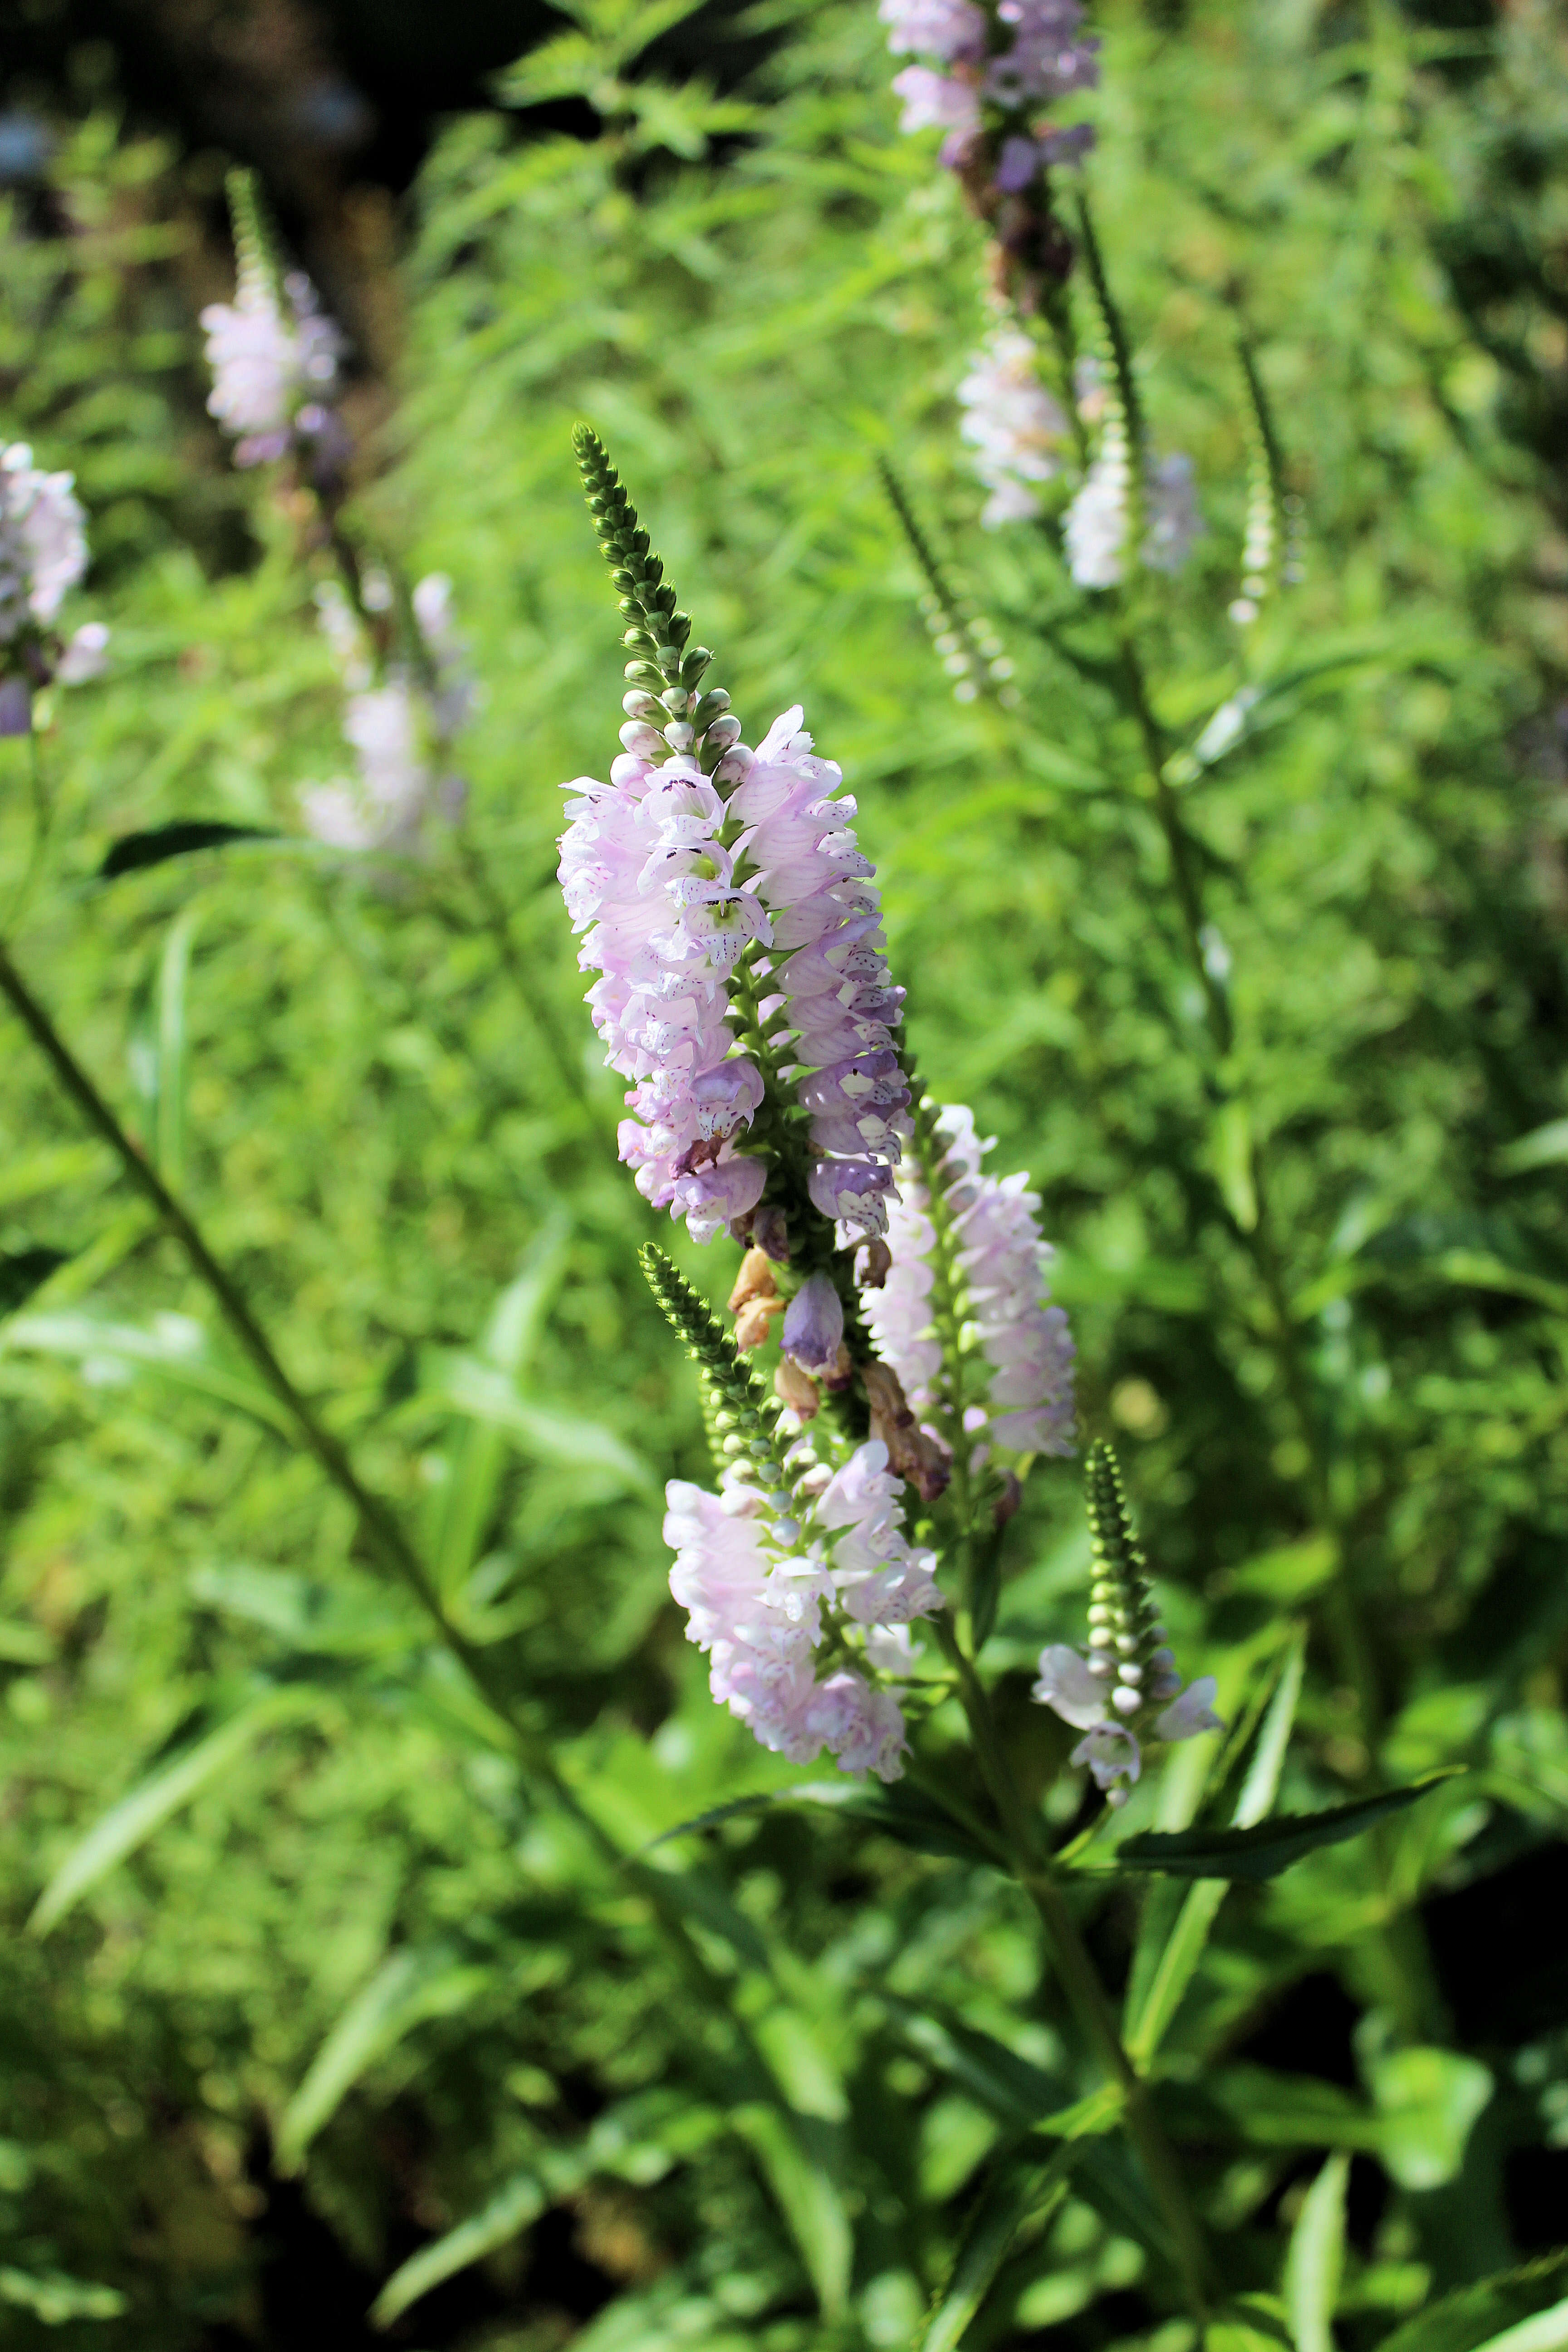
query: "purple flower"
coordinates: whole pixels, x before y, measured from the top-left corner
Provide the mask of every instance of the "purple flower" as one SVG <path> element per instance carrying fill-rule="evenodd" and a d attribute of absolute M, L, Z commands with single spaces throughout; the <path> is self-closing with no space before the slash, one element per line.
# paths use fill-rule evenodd
<path fill-rule="evenodd" d="M 965 138 L 977 132 L 981 126 L 979 94 L 971 83 L 921 66 L 910 66 L 895 76 L 891 87 L 905 107 L 900 128 L 908 134 L 934 127 Z"/>
<path fill-rule="evenodd" d="M 31 448 L 23 443 L 0 447 L 0 645 L 7 644 L 31 624 L 48 625 L 86 569 L 88 552 L 82 509 L 74 495 L 72 474 L 47 474 L 33 467 Z"/>
<path fill-rule="evenodd" d="M 994 174 L 994 184 L 1001 194 L 1017 193 L 1027 187 L 1035 176 L 1040 162 L 1040 152 L 1033 140 L 1016 135 L 1010 135 L 1004 141 Z"/>
<path fill-rule="evenodd" d="M 1075 1767 L 1086 1764 L 1110 1804 L 1121 1807 L 1142 1773 L 1142 1752 L 1139 1736 L 1126 1717 L 1134 1717 L 1144 1725 L 1143 1737 L 1172 1744 L 1225 1726 L 1212 1707 L 1217 1686 L 1215 1676 L 1201 1677 L 1149 1720 L 1150 1710 L 1180 1688 L 1168 1649 L 1156 1650 L 1143 1666 L 1112 1666 L 1109 1651 L 1091 1660 L 1059 1643 L 1042 1650 L 1031 1696 L 1086 1736 L 1072 1750 L 1069 1760 Z M 1112 1675 L 1132 1677 L 1110 1687 Z"/>
<path fill-rule="evenodd" d="M 885 1477 L 886 1448 L 873 1444 L 859 1448 L 818 1500 L 813 1515 L 827 1537 L 805 1541 L 798 1518 L 765 1517 L 762 1497 L 734 1485 L 721 1496 L 677 1480 L 668 1484 L 665 1538 L 677 1555 L 670 1577 L 671 1594 L 689 1613 L 688 1637 L 709 1654 L 711 1694 L 746 1724 L 762 1744 L 796 1762 L 811 1761 L 826 1746 L 847 1772 L 874 1771 L 886 1782 L 900 1778 L 908 1742 L 897 1696 L 843 1667 L 818 1682 L 813 1654 L 822 1638 L 825 1613 L 841 1612 L 851 1628 L 899 1626 L 943 1604 L 929 1571 L 935 1559 L 908 1546 L 893 1482 Z M 794 1507 L 812 1515 L 810 1498 L 802 1495 Z"/>
<path fill-rule="evenodd" d="M 1022 1174 L 1001 1180 L 984 1172 L 981 1162 L 992 1145 L 976 1138 L 973 1113 L 957 1107 L 942 1111 L 940 1130 L 944 1147 L 940 1171 L 955 1224 L 955 1264 L 966 1291 L 967 1317 L 988 1370 L 988 1406 L 976 1410 L 972 1433 L 1021 1452 L 1064 1455 L 1073 1451 L 1075 1352 L 1064 1310 L 1042 1305 L 1054 1253 L 1038 1232 L 1038 1201 Z M 864 1311 L 880 1354 L 898 1374 L 916 1412 L 932 1409 L 942 1355 L 930 1326 L 931 1255 L 936 1238 L 924 1184 L 907 1175 L 903 1197 L 889 1216 L 888 1237 L 893 1262 L 882 1289 L 865 1294 Z"/>
<path fill-rule="evenodd" d="M 636 1169 L 638 1188 L 654 1205 L 685 1217 L 696 1239 L 706 1240 L 757 1206 L 767 1175 L 761 1160 L 737 1159 L 734 1146 L 763 1099 L 761 1072 L 735 1050 L 726 1017 L 728 979 L 748 944 L 769 940 L 767 915 L 758 896 L 733 880 L 733 857 L 719 842 L 726 804 L 691 754 L 678 754 L 658 769 L 629 751 L 616 762 L 611 784 L 579 780 L 562 841 L 561 880 L 574 928 L 586 933 L 579 962 L 601 973 L 588 998 L 610 1065 L 634 1083 L 626 1099 L 636 1115 L 620 1127 L 621 1157 Z"/>
<path fill-rule="evenodd" d="M 888 972 L 873 866 L 860 851 L 853 827 L 856 803 L 835 795 L 843 780 L 838 767 L 815 755 L 798 705 L 781 716 L 759 747 L 728 807 L 747 827 L 736 847 L 757 870 L 753 887 L 769 909 L 772 962 L 768 976 L 795 1039 L 788 1052 L 798 1071 L 797 1097 L 811 1115 L 811 1142 L 822 1158 L 809 1178 L 810 1197 L 818 1210 L 858 1234 L 880 1232 L 900 1146 L 896 1124 L 910 1098 L 891 1038 L 904 1002 Z"/>
<path fill-rule="evenodd" d="M 0 738 L 26 736 L 32 731 L 32 689 L 29 681 L 24 677 L 13 675 L 0 679 Z"/>
<path fill-rule="evenodd" d="M 1065 413 L 1039 382 L 1037 352 L 1030 337 L 1016 327 L 1003 325 L 994 331 L 958 386 L 963 437 L 973 446 L 975 472 L 993 494 L 981 517 L 987 529 L 1016 520 L 1031 519 L 1039 512 L 1039 500 L 1034 486 L 1053 478 L 1060 469 L 1059 451 L 1069 429 Z M 1031 147 L 1028 142 L 1009 140 L 1004 145 L 1003 157 L 1014 147 Z"/>
<path fill-rule="evenodd" d="M 879 0 L 879 16 L 889 27 L 888 47 L 894 54 L 924 51 L 948 63 L 978 61 L 985 54 L 986 21 L 984 13 L 969 0 Z"/>
<path fill-rule="evenodd" d="M 787 1306 L 782 1331 L 782 1349 L 809 1373 L 826 1372 L 835 1367 L 844 1335 L 843 1303 L 830 1276 L 820 1271 L 810 1276 Z"/>

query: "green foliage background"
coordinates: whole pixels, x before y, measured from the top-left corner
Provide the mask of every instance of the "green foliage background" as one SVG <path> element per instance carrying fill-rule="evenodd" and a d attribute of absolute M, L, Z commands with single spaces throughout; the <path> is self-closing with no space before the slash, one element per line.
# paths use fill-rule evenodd
<path fill-rule="evenodd" d="M 584 37 L 524 61 L 500 110 L 450 125 L 416 192 L 405 351 L 360 509 L 412 570 L 450 572 L 485 698 L 461 839 L 399 887 L 349 874 L 296 837 L 95 880 L 110 842 L 180 816 L 298 832 L 295 792 L 346 763 L 295 516 L 229 474 L 201 413 L 187 220 L 171 159 L 107 119 L 79 128 L 55 165 L 59 218 L 41 231 L 17 206 L 5 258 L 0 425 L 78 471 L 98 569 L 79 603 L 115 624 L 102 684 L 62 699 L 43 742 L 57 803 L 51 887 L 30 904 L 16 953 L 362 1466 L 422 1538 L 463 1629 L 494 1658 L 587 1814 L 624 1851 L 738 1795 L 800 1780 L 712 1707 L 668 1595 L 658 1483 L 702 1474 L 688 1367 L 644 1295 L 635 1245 L 653 1229 L 614 1157 L 616 1093 L 595 1053 L 552 875 L 560 778 L 604 771 L 618 719 L 613 611 L 576 494 L 568 430 L 591 416 L 628 479 L 751 733 L 803 699 L 818 744 L 844 767 L 883 880 L 911 1035 L 934 1092 L 973 1104 L 1000 1166 L 1027 1166 L 1062 1254 L 1088 1427 L 1120 1444 L 1183 1660 L 1236 1711 L 1300 1622 L 1310 1636 L 1283 1802 L 1307 1809 L 1363 1791 L 1374 1762 L 1319 1612 L 1333 1549 L 1247 1247 L 1137 745 L 1108 683 L 1106 627 L 1076 599 L 1045 533 L 982 534 L 953 390 L 984 325 L 981 237 L 921 140 L 900 139 L 875 9 L 773 9 L 770 62 L 738 95 L 606 81 L 632 71 L 647 28 L 604 1 Z M 1157 442 L 1194 453 L 1208 527 L 1196 558 L 1140 614 L 1164 724 L 1182 741 L 1240 684 L 1233 595 L 1245 489 L 1238 320 L 1254 338 L 1307 513 L 1306 573 L 1248 654 L 1268 724 L 1186 788 L 1213 912 L 1234 961 L 1238 1039 L 1229 1074 L 1268 1141 L 1283 1273 L 1331 1448 L 1342 1573 L 1368 1626 L 1384 1706 L 1378 1760 L 1396 1779 L 1462 1765 L 1405 1823 L 1229 1898 L 1163 2054 L 1173 2123 L 1215 2225 L 1234 2232 L 1232 2280 L 1316 2352 L 1299 2282 L 1331 2151 L 1352 2152 L 1338 2342 L 1390 2342 L 1428 2300 L 1544 2252 L 1559 2238 L 1568 2085 L 1559 1936 L 1568 1745 L 1561 476 L 1568 292 L 1561 38 L 1520 6 L 1495 28 L 1402 12 L 1110 4 L 1089 180 Z M 602 1848 L 498 1742 L 493 1724 L 238 1365 L 171 1244 L 129 1202 L 16 1031 L 1 1073 L 0 1244 L 66 1254 L 0 1333 L 0 2310 L 18 2344 L 338 2342 L 399 2264 L 475 2213 L 479 2266 L 393 2324 L 392 2341 L 585 2350 L 912 2343 L 1036 2067 L 1068 2097 L 1089 2086 L 1012 1893 L 968 1863 L 918 1854 L 850 1815 L 748 1816 L 653 1856 L 752 2056 L 709 1991 L 676 1973 L 637 1874 Z M 1147 2262 L 1121 2175 L 1026 2226 L 964 2342 L 1185 2349 L 1194 2340 Z M 1068 1734 L 1024 1699 L 1033 1654 L 1076 1637 L 1085 1571 L 1071 1465 L 1047 1465 L 1014 1529 L 994 1661 L 1020 1771 L 1064 1827 L 1079 1803 Z M 878 482 L 895 465 L 1016 664 L 1021 707 L 960 705 L 916 608 L 922 583 Z M 150 1784 L 142 1823 L 46 1935 L 28 1913 L 118 1800 Z M 30 812 L 25 746 L 0 744 L 8 891 L 24 868 Z M 1084 1892 L 1102 1965 L 1125 1973 L 1142 1898 Z M 289 2263 L 316 2262 L 289 2170 L 331 2236 L 324 2303 L 289 2304 Z M 581 91 L 600 106 L 596 142 L 533 134 L 531 103 Z M 1197 1803 L 1174 1768 L 1127 1815 L 1130 1832 Z M 674 1253 L 717 1299 L 728 1251 Z"/>

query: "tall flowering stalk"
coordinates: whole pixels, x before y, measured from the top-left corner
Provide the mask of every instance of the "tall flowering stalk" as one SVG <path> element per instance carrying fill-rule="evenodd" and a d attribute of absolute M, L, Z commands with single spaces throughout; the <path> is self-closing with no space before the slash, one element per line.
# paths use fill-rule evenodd
<path fill-rule="evenodd" d="M 889 973 L 874 867 L 859 846 L 838 768 L 818 755 L 795 706 L 751 749 L 658 557 L 599 440 L 581 426 L 575 443 L 585 491 L 626 623 L 625 723 L 607 782 L 579 777 L 568 791 L 560 875 L 607 1062 L 629 1082 L 619 1150 L 644 1196 L 707 1243 L 725 1232 L 746 1249 L 730 1297 L 730 1330 L 655 1249 L 642 1254 L 650 1285 L 699 1365 L 717 1488 L 670 1482 L 665 1533 L 676 1558 L 670 1586 L 710 1663 L 711 1691 L 769 1748 L 804 1763 L 826 1748 L 844 1770 L 899 1778 L 910 1750 L 905 1703 L 918 1653 L 910 1629 L 929 1619 L 950 1651 L 944 1571 L 960 1571 L 973 1640 L 985 1638 L 975 1583 L 1033 1459 L 1074 1450 L 1073 1347 L 1063 1310 L 1046 1302 L 1050 1258 L 1026 1177 L 992 1175 L 970 1111 L 929 1104 L 900 1042 L 904 996 Z M 778 1348 L 771 1390 L 760 1366 Z"/>
<path fill-rule="evenodd" d="M 315 487 L 324 493 L 339 489 L 350 449 L 349 437 L 333 399 L 345 343 L 340 329 L 322 310 L 317 292 L 303 271 L 280 269 L 252 173 L 237 171 L 229 174 L 228 190 L 236 246 L 237 286 L 234 302 L 211 304 L 201 312 L 207 362 L 214 378 L 208 409 L 234 441 L 234 463 L 244 467 L 275 461 L 291 453 L 300 455 Z"/>
<path fill-rule="evenodd" d="M 900 1041 L 904 995 L 889 975 L 873 867 L 858 840 L 838 769 L 817 753 L 795 706 L 751 749 L 701 646 L 597 436 L 578 427 L 578 465 L 626 624 L 626 721 L 609 778 L 569 783 L 560 873 L 607 1060 L 629 1083 L 619 1149 L 644 1195 L 706 1243 L 724 1232 L 746 1247 L 730 1297 L 731 1328 L 651 1244 L 640 1253 L 650 1287 L 697 1366 L 716 1484 L 669 1481 L 664 1534 L 674 1554 L 670 1588 L 709 1663 L 710 1690 L 765 1748 L 802 1764 L 827 1750 L 843 1771 L 896 1782 L 917 1759 L 923 1712 L 951 1692 L 963 1706 L 994 1814 L 988 1853 L 1005 1859 L 1037 1910 L 1081 2028 L 1109 2069 L 1163 2211 L 1194 2316 L 1206 2297 L 1202 2236 L 1044 1846 L 1043 1828 L 1018 1795 L 977 1662 L 993 1617 L 1000 1540 L 1033 1459 L 1073 1450 L 1073 1349 L 1063 1313 L 1045 1302 L 1049 1255 L 1026 1178 L 992 1176 L 970 1111 L 931 1105 Z M 1141 1738 L 1173 1738 L 1215 1721 L 1196 1685 L 1184 1717 L 1129 1532 L 1104 1503 L 1105 1456 L 1094 1452 L 1089 1494 L 1098 1548 L 1092 1660 L 1110 1643 L 1119 1680 L 1070 1652 L 1042 1654 L 1036 1696 L 1087 1731 L 1075 1757 L 1115 1804 L 1136 1772 Z"/>

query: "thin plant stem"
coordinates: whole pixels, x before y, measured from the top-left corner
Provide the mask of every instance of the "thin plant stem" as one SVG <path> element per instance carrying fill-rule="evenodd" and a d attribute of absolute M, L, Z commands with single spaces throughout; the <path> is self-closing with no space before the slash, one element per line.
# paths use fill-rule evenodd
<path fill-rule="evenodd" d="M 960 1695 L 985 1782 L 1001 1822 L 1014 1874 L 1040 1918 L 1053 1965 L 1081 2032 L 1121 2091 L 1128 2127 L 1171 2237 L 1172 2248 L 1193 2317 L 1202 2326 L 1210 2304 L 1210 2263 L 1200 2223 L 1191 2205 L 1178 2163 L 1152 2111 L 1148 2087 L 1128 2055 L 1095 1968 L 1064 1895 L 1048 1870 L 1000 1741 L 986 1691 L 954 1630 L 944 1618 L 936 1621 L 940 1639 L 958 1672 Z"/>
<path fill-rule="evenodd" d="M 771 2095 L 771 2079 L 752 2035 L 691 1937 L 674 1889 L 664 1883 L 664 1874 L 620 1849 L 562 1773 L 537 1735 L 518 1718 L 510 1696 L 500 1686 L 485 1655 L 452 1621 L 426 1569 L 385 1502 L 363 1484 L 346 1449 L 292 1381 L 235 1280 L 214 1254 L 193 1216 L 136 1146 L 22 975 L 5 946 L 0 943 L 0 992 L 5 995 L 83 1118 L 111 1149 L 132 1185 L 153 1207 L 217 1305 L 229 1328 L 329 1480 L 353 1506 L 365 1538 L 384 1567 L 411 1591 L 510 1739 L 521 1762 L 549 1788 L 559 1805 L 584 1831 L 608 1866 L 626 1871 L 647 1903 L 683 1975 L 703 1996 L 704 2014 L 717 2005 L 729 2014 L 756 2086 Z"/>

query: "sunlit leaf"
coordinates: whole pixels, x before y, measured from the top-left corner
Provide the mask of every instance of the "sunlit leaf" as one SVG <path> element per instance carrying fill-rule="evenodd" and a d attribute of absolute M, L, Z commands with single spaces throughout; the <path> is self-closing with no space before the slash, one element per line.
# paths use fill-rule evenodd
<path fill-rule="evenodd" d="M 1460 2289 L 1426 2308 L 1384 2339 L 1378 2352 L 1559 2352 L 1568 2342 L 1568 2253 L 1558 2252 L 1510 2273 Z"/>
<path fill-rule="evenodd" d="M 36 1935 L 47 1934 L 78 1901 L 213 1780 L 231 1765 L 256 1738 L 277 1726 L 310 1716 L 321 1705 L 320 1694 L 304 1685 L 283 1685 L 270 1689 L 165 1761 L 116 1804 L 70 1852 L 38 1899 L 27 1925 Z"/>
<path fill-rule="evenodd" d="M 1307 2194 L 1292 2231 L 1285 2271 L 1285 2296 L 1298 2352 L 1335 2352 L 1332 2321 L 1342 2271 L 1345 2236 L 1345 2200 L 1350 2158 L 1340 2153 L 1328 2158 Z"/>
<path fill-rule="evenodd" d="M 1027 2220 L 1048 2217 L 1065 2197 L 1075 2150 L 1068 2141 L 1043 2165 L 1015 2155 L 997 2164 L 972 2209 L 949 2275 L 918 2343 L 919 2352 L 954 2352 L 981 2307 L 1017 2234 Z"/>
<path fill-rule="evenodd" d="M 282 2116 L 277 2133 L 277 2162 L 283 2172 L 297 2170 L 310 2142 L 332 2115 L 352 2085 L 421 2022 L 459 2012 L 493 1981 L 492 1969 L 475 1963 L 450 1944 L 440 1942 L 395 1950 L 348 2006 L 331 2031 Z"/>
<path fill-rule="evenodd" d="M 513 2176 L 478 2211 L 404 2263 L 382 2289 L 371 2308 L 370 2318 L 379 2327 L 388 2327 L 408 2308 L 439 2284 L 511 2241 L 535 2220 L 547 2203 L 547 2191 L 534 2171 L 525 2169 Z"/>

